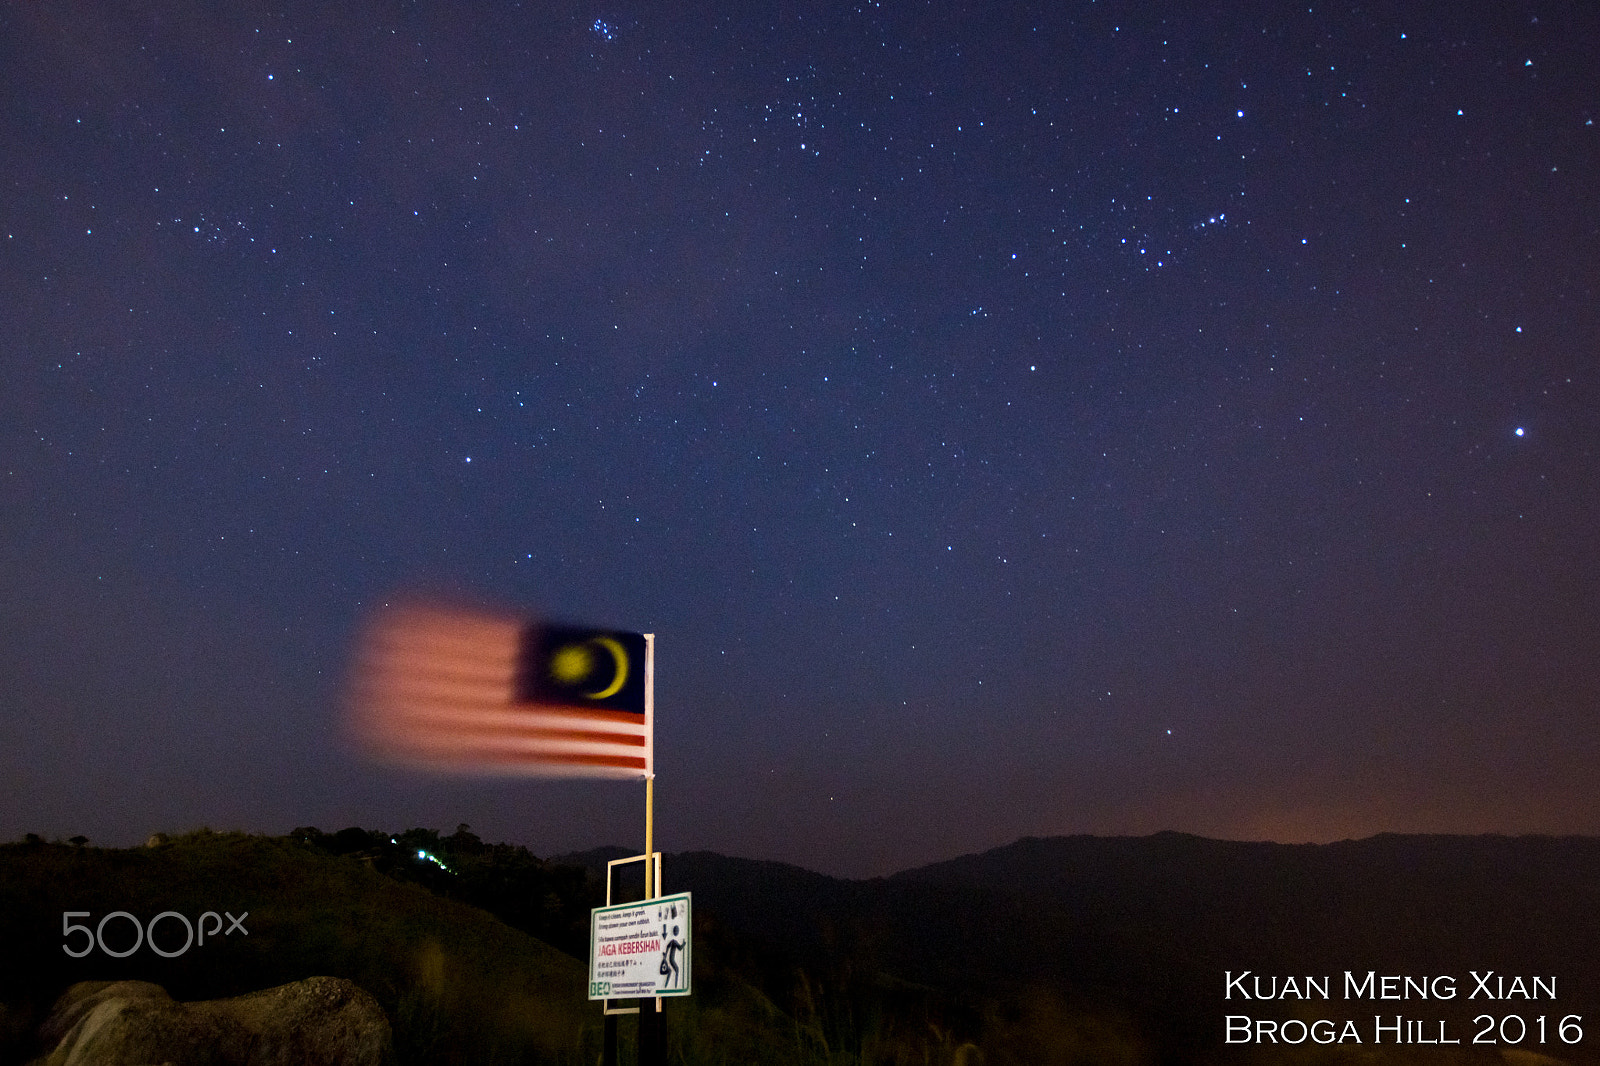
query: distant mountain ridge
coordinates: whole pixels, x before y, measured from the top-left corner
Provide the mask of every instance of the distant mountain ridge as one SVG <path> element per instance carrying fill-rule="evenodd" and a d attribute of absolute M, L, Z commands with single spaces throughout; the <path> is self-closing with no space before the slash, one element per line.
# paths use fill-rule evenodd
<path fill-rule="evenodd" d="M 866 881 L 838 879 L 783 864 L 692 852 L 665 858 L 665 889 L 695 892 L 697 909 L 713 915 L 774 974 L 788 967 L 817 972 L 876 972 L 957 997 L 1014 997 L 1042 988 L 1069 1002 L 1129 1011 L 1161 1047 L 1192 1053 L 1218 1049 L 1225 1014 L 1289 1017 L 1306 1004 L 1244 1002 L 1227 991 L 1227 974 L 1327 976 L 1337 990 L 1342 973 L 1451 977 L 1459 991 L 1449 1002 L 1335 1001 L 1313 1007 L 1366 1020 L 1408 1010 L 1427 1020 L 1446 1019 L 1463 1029 L 1483 1012 L 1586 1016 L 1596 1024 L 1595 1038 L 1575 1047 L 1544 1048 L 1569 1061 L 1600 1061 L 1589 1045 L 1600 1046 L 1600 837 L 1384 835 L 1328 844 L 1239 843 L 1165 831 L 1151 836 L 1025 838 L 1001 847 Z M 1472 999 L 1473 972 L 1553 978 L 1556 1003 Z"/>

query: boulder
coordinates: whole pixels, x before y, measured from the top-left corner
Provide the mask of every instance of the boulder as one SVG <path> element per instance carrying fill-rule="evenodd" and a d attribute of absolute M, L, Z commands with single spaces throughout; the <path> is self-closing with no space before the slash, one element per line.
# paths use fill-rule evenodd
<path fill-rule="evenodd" d="M 63 993 L 40 1031 L 41 1042 L 55 1048 L 33 1066 L 133 1066 L 137 1064 L 179 1063 L 183 1066 L 386 1066 L 392 1059 L 391 1033 L 387 1019 L 374 998 L 347 979 L 314 977 L 229 999 L 181 1003 L 173 1000 L 160 985 L 137 981 L 78 983 Z"/>

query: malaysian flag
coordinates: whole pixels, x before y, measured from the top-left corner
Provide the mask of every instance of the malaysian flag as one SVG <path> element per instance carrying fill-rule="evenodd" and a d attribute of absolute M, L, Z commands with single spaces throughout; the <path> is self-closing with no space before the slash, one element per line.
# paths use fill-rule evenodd
<path fill-rule="evenodd" d="M 356 665 L 351 709 L 357 734 L 380 755 L 400 761 L 446 769 L 519 775 L 636 778 L 653 776 L 652 640 L 643 634 L 532 623 L 516 618 L 436 606 L 407 605 L 383 612 L 363 637 Z"/>

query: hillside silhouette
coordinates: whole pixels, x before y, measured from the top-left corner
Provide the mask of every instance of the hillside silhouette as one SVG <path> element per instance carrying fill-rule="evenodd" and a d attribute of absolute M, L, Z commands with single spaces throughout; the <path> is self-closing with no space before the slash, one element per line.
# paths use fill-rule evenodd
<path fill-rule="evenodd" d="M 829 975 L 825 987 L 853 1006 L 864 986 L 883 979 L 923 990 L 922 1004 L 945 1011 L 975 1039 L 1033 1011 L 1035 1024 L 1077 1026 L 1163 1062 L 1235 1061 L 1294 1049 L 1223 1044 L 1225 1017 L 1357 1019 L 1369 1057 L 1375 1017 L 1400 1014 L 1464 1039 L 1460 1050 L 1500 1058 L 1507 1043 L 1471 1048 L 1478 1015 L 1546 1017 L 1546 1043 L 1526 1038 L 1516 1047 L 1573 1062 L 1600 1062 L 1600 1035 L 1567 1045 L 1553 1035 L 1556 1022 L 1570 1015 L 1600 1020 L 1600 840 L 1586 837 L 1385 835 L 1324 845 L 1232 842 L 1168 832 L 1140 838 L 1072 837 L 1023 839 L 1004 847 L 872 880 L 846 882 L 790 866 L 700 852 L 669 856 L 664 863 L 668 891 L 694 891 L 698 908 L 717 917 L 740 948 L 742 969 L 777 1002 L 794 1004 L 784 974 Z M 1252 1002 L 1224 998 L 1228 974 L 1330 978 L 1331 1000 Z M 1344 971 L 1359 981 L 1367 976 L 1452 977 L 1457 991 L 1451 1000 L 1345 999 Z M 1556 1001 L 1474 999 L 1473 974 L 1554 978 Z M 1449 1048 L 1415 1049 L 1437 1063 Z M 562 859 L 593 865 L 594 852 Z"/>
<path fill-rule="evenodd" d="M 666 856 L 665 890 L 695 893 L 695 995 L 668 1005 L 671 1062 L 838 1066 L 937 1064 L 1408 1062 L 1596 1062 L 1600 1033 L 1563 1043 L 1556 1025 L 1572 1015 L 1591 1028 L 1600 1018 L 1600 841 L 1595 838 L 1388 836 L 1324 845 L 1245 844 L 1163 832 L 1146 838 L 1037 838 L 882 878 L 846 881 L 781 863 L 694 852 Z M 0 1061 L 21 1062 L 43 1052 L 29 1037 L 54 998 L 75 980 L 154 980 L 180 999 L 220 998 L 315 975 L 347 977 L 372 993 L 392 1020 L 399 1063 L 592 1063 L 599 1051 L 599 1008 L 583 999 L 589 910 L 604 898 L 599 875 L 617 847 L 541 860 L 518 846 L 484 843 L 462 825 L 455 832 L 300 829 L 281 839 L 204 831 L 141 848 L 111 849 L 37 841 L 0 846 Z M 249 911 L 248 936 L 222 937 L 172 959 L 147 952 L 73 959 L 63 951 L 63 912 L 198 913 Z M 1271 1022 L 1354 1019 L 1362 1044 L 1226 1044 L 1223 1025 L 1230 1014 Z M 1451 979 L 1459 990 L 1452 999 L 1346 1000 L 1343 974 Z M 1246 972 L 1269 980 L 1325 978 L 1331 997 L 1267 1001 L 1226 998 L 1227 976 Z M 1374 1017 L 1410 1017 L 1465 1041 L 1452 1046 L 1373 1044 Z M 1555 999 L 1472 999 L 1472 972 L 1550 981 Z M 1544 1020 L 1544 1035 L 1473 1047 L 1481 1014 Z"/>

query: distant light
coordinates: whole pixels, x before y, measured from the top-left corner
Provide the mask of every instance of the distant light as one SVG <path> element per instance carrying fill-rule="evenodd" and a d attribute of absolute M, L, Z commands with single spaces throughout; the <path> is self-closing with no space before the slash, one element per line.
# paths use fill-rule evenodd
<path fill-rule="evenodd" d="M 1523 427 L 1517 427 L 1515 430 L 1515 435 L 1519 437 L 1523 437 L 1525 435 L 1525 431 Z"/>
<path fill-rule="evenodd" d="M 437 866 L 442 870 L 446 872 L 455 873 L 450 868 L 437 857 L 429 853 L 422 849 L 418 849 L 417 856 L 418 860 L 425 860 L 432 863 Z"/>

